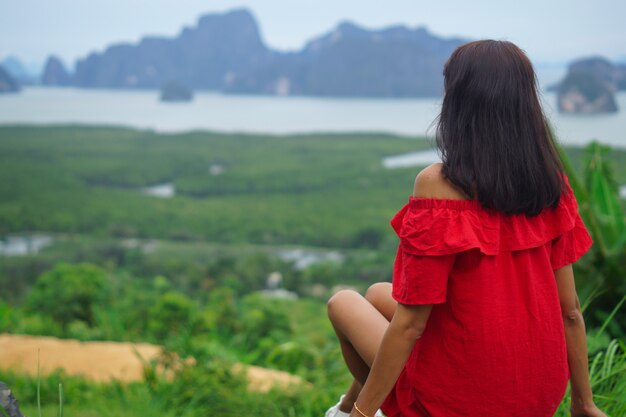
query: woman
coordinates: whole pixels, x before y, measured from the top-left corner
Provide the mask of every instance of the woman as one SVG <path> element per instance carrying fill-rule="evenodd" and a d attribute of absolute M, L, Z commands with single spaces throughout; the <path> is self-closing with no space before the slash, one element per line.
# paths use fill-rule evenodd
<path fill-rule="evenodd" d="M 424 169 L 416 178 L 412 197 L 390 222 L 401 240 L 394 267 L 393 284 L 382 283 L 371 286 L 365 297 L 347 289 L 334 295 L 328 303 L 329 317 L 335 329 L 347 365 L 356 380 L 337 405 L 328 410 L 326 416 L 372 417 L 380 407 L 387 417 L 553 416 L 571 379 L 572 416 L 606 417 L 593 403 L 588 371 L 585 329 L 576 292 L 571 264 L 588 250 L 592 242 L 578 214 L 576 201 L 564 174 L 538 99 L 534 69 L 523 51 L 510 42 L 487 40 L 464 44 L 453 53 L 444 68 L 445 93 L 437 131 L 437 143 L 443 162 Z"/>

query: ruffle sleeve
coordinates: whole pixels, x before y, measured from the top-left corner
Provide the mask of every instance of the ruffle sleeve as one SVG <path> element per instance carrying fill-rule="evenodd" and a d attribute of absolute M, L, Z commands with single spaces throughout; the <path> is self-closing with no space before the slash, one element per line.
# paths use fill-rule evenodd
<path fill-rule="evenodd" d="M 575 262 L 581 258 L 592 246 L 592 240 L 579 215 L 573 228 L 552 241 L 551 256 L 550 260 L 553 270 L 555 270 Z"/>
<path fill-rule="evenodd" d="M 454 263 L 455 255 L 420 256 L 407 253 L 399 246 L 395 260 L 392 287 L 392 297 L 401 304 L 437 304 L 446 302 L 448 277 Z"/>
<path fill-rule="evenodd" d="M 445 303 L 447 281 L 456 254 L 473 249 L 480 251 L 483 255 L 494 256 L 505 251 L 516 251 L 551 245 L 550 260 L 554 270 L 577 260 L 590 248 L 592 241 L 578 213 L 578 206 L 572 191 L 568 184 L 556 208 L 545 208 L 539 215 L 529 216 L 522 214 L 508 215 L 481 207 L 478 201 L 464 200 L 429 199 L 409 197 L 409 202 L 391 219 L 391 225 L 400 239 L 399 246 L 394 266 L 393 295 L 399 302 L 410 304 Z"/>
<path fill-rule="evenodd" d="M 553 270 L 555 270 L 575 262 L 581 258 L 591 247 L 593 243 L 592 239 L 586 228 L 578 211 L 578 206 L 572 191 L 570 195 L 570 208 L 572 212 L 574 226 L 554 239 L 552 241 L 550 256 L 550 260 Z"/>

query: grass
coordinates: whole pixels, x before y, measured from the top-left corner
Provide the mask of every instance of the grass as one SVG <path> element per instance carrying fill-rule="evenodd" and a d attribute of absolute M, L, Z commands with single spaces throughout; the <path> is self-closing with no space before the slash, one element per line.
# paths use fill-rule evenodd
<path fill-rule="evenodd" d="M 589 363 L 589 375 L 596 405 L 609 416 L 626 416 L 626 345 L 623 340 L 614 339 L 609 341 L 605 348 L 591 355 Z M 610 323 L 626 301 L 625 295 L 611 312 L 600 328 L 595 331 L 593 336 L 588 335 L 588 345 L 592 344 L 590 338 L 600 338 L 604 335 L 604 331 Z M 568 384 L 566 394 L 555 416 L 560 417 L 569 416 L 571 388 Z M 585 303 L 583 309 L 589 305 Z"/>
<path fill-rule="evenodd" d="M 225 345 L 212 350 L 207 360 L 216 362 L 213 366 L 209 363 L 194 365 L 190 371 L 181 374 L 173 381 L 165 382 L 151 379 L 152 382 L 125 384 L 117 383 L 99 384 L 58 373 L 33 378 L 0 372 L 0 380 L 6 380 L 18 397 L 24 395 L 24 412 L 29 415 L 37 414 L 48 417 L 54 414 L 87 417 L 129 416 L 134 417 L 186 415 L 192 417 L 203 415 L 207 412 L 219 414 L 222 406 L 207 404 L 208 399 L 217 395 L 232 396 L 235 403 L 249 401 L 252 408 L 257 401 L 266 411 L 269 404 L 276 402 L 285 403 L 280 415 L 273 411 L 274 415 L 309 417 L 321 415 L 324 410 L 350 382 L 337 349 L 327 350 L 332 331 L 326 319 L 320 314 L 324 307 L 321 303 L 309 299 L 296 302 L 284 302 L 284 307 L 291 311 L 291 317 L 297 325 L 295 329 L 296 335 L 289 340 L 318 349 L 325 360 L 316 368 L 304 372 L 313 385 L 314 397 L 309 390 L 297 391 L 293 397 L 285 397 L 281 393 L 271 392 L 267 395 L 246 397 L 241 391 L 241 386 L 233 383 L 219 365 L 219 349 L 232 353 Z M 596 403 L 608 416 L 617 417 L 626 415 L 626 344 L 619 340 L 610 340 L 590 355 L 590 378 Z M 570 393 L 569 386 L 555 417 L 569 417 Z M 612 320 L 622 307 L 622 302 L 614 308 L 607 320 Z M 189 402 L 180 403 L 178 395 L 190 395 Z M 33 385 L 37 387 L 35 396 L 25 395 Z M 53 395 L 56 386 L 59 390 L 58 406 Z M 595 331 L 588 339 L 603 338 Z M 63 387 L 69 387 L 68 405 Z M 231 416 L 231 406 L 224 415 Z M 325 335 L 320 334 L 320 329 L 324 329 Z M 150 388 L 151 384 L 156 384 L 157 388 Z M 168 394 L 177 398 L 167 398 Z"/>
<path fill-rule="evenodd" d="M 41 384 L 40 363 L 40 350 L 38 350 L 37 358 L 37 403 L 38 417 L 41 417 Z"/>
<path fill-rule="evenodd" d="M 626 346 L 623 341 L 616 340 L 612 340 L 606 349 L 596 354 L 590 361 L 590 379 L 594 395 L 594 401 L 599 408 L 611 417 L 620 417 L 626 415 Z M 564 417 L 569 416 L 570 398 L 571 393 L 569 385 L 565 396 L 554 417 Z"/>
<path fill-rule="evenodd" d="M 71 404 L 65 405 L 62 390 L 59 391 L 59 405 L 48 403 L 41 406 L 29 402 L 26 395 L 26 401 L 22 401 L 22 410 L 25 415 L 62 416 L 66 414 L 73 417 L 124 417 L 181 416 L 180 412 L 174 408 L 168 409 L 167 401 L 150 390 L 146 384 L 132 384 L 128 388 L 117 383 L 102 385 L 87 382 L 74 377 L 61 376 L 65 381 L 64 385 L 76 385 L 73 389 L 76 395 Z M 590 363 L 590 375 L 596 404 L 610 417 L 620 417 L 626 415 L 626 347 L 623 342 L 612 340 L 607 348 L 592 357 Z M 320 415 L 330 402 L 319 404 L 309 397 L 311 392 L 303 392 L 296 396 L 300 401 L 284 410 L 284 416 L 295 415 L 302 417 L 312 417 Z M 58 381 L 59 375 L 40 378 L 35 381 L 31 378 L 16 375 L 0 373 L 0 378 L 19 388 L 13 390 L 18 399 L 24 392 L 23 388 L 34 385 L 43 380 L 46 386 L 52 386 Z M 569 386 L 565 396 L 554 417 L 569 417 Z M 330 401 L 341 387 L 315 386 L 318 402 L 320 392 L 327 392 L 326 398 Z M 188 407 L 185 414 L 190 417 L 200 415 L 192 407 Z M 265 396 L 270 403 L 275 393 L 270 393 Z M 204 404 L 204 409 L 211 409 L 210 404 Z M 220 413 L 216 408 L 212 413 Z M 215 388 L 203 387 L 210 390 Z"/>

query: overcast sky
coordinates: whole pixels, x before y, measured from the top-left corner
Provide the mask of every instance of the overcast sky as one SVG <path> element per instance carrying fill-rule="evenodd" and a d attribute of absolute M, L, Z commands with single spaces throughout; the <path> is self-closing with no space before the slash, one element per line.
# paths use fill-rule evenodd
<path fill-rule="evenodd" d="M 137 41 L 144 35 L 176 35 L 184 25 L 194 25 L 200 15 L 243 7 L 249 8 L 257 18 L 263 38 L 268 46 L 284 50 L 300 48 L 307 40 L 329 30 L 342 20 L 349 20 L 369 28 L 379 28 L 399 23 L 411 26 L 425 26 L 436 35 L 504 39 L 513 41 L 526 50 L 536 64 L 565 62 L 581 56 L 602 55 L 612 59 L 626 59 L 626 0 L 431 0 L 427 2 L 416 0 L 246 0 L 239 1 L 210 0 L 0 0 L 0 59 L 14 54 L 28 64 L 42 63 L 49 54 L 58 54 L 68 65 L 95 50 L 101 50 L 111 43 Z"/>

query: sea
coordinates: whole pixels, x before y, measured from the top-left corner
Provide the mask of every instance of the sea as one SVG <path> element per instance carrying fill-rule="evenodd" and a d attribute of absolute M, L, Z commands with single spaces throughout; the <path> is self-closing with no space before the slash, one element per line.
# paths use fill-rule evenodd
<path fill-rule="evenodd" d="M 124 126 L 161 132 L 183 132 L 199 130 L 252 133 L 283 134 L 321 132 L 377 132 L 411 136 L 433 136 L 434 122 L 441 107 L 441 98 L 387 99 L 258 96 L 254 95 L 226 95 L 214 92 L 196 92 L 194 101 L 181 103 L 160 102 L 158 91 L 87 89 L 48 87 L 27 87 L 17 94 L 0 94 L 0 125 L 28 124 L 45 125 L 76 124 Z M 590 115 L 576 115 L 562 114 L 557 111 L 555 93 L 543 91 L 541 95 L 544 111 L 562 144 L 583 145 L 594 139 L 614 147 L 626 148 L 626 91 L 615 94 L 620 111 L 612 114 Z"/>

